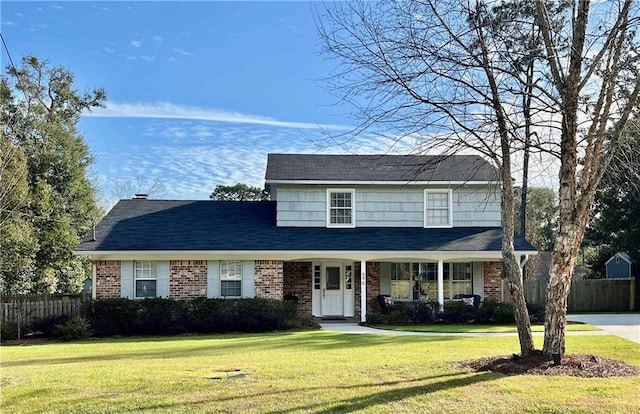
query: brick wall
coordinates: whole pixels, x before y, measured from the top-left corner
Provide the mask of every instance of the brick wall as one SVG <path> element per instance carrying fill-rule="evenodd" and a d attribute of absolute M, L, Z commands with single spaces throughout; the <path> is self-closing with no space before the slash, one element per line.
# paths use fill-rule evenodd
<path fill-rule="evenodd" d="M 503 301 L 503 291 L 502 286 L 503 282 L 502 277 L 502 262 L 483 262 L 484 282 L 484 299 L 494 299 L 499 301 Z"/>
<path fill-rule="evenodd" d="M 377 297 L 380 293 L 380 262 L 367 262 L 366 266 L 367 294 L 366 302 L 367 304 L 367 312 L 369 312 L 376 307 Z M 360 262 L 355 262 L 354 265 L 355 301 L 355 313 L 358 318 L 361 314 L 361 302 L 360 267 Z"/>
<path fill-rule="evenodd" d="M 206 297 L 207 281 L 207 262 L 203 260 L 172 260 L 170 263 L 169 294 L 171 299 L 191 299 L 201 297 Z"/>
<path fill-rule="evenodd" d="M 279 300 L 283 300 L 284 293 L 283 290 L 283 261 L 273 260 L 255 260 L 255 291 L 256 297 L 261 298 Z"/>
<path fill-rule="evenodd" d="M 294 295 L 298 297 L 298 314 L 304 316 L 310 316 L 312 313 L 312 262 L 285 262 L 283 268 L 284 296 L 290 295 Z"/>
<path fill-rule="evenodd" d="M 107 261 L 95 261 L 96 269 L 96 298 L 100 299 L 107 298 L 117 298 L 121 296 L 121 262 L 116 260 L 111 260 Z"/>

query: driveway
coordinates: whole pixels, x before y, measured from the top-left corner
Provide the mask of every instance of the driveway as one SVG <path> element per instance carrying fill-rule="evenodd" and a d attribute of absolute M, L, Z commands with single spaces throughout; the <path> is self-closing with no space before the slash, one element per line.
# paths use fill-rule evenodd
<path fill-rule="evenodd" d="M 635 314 L 570 314 L 566 317 L 568 321 L 586 323 L 597 327 L 607 332 L 630 340 L 640 344 L 640 314 Z"/>
<path fill-rule="evenodd" d="M 570 314 L 566 317 L 568 321 L 586 323 L 602 329 L 602 331 L 566 331 L 564 335 L 571 336 L 584 336 L 613 334 L 640 344 L 640 314 Z M 452 336 L 475 337 L 486 337 L 517 336 L 517 333 L 446 333 L 424 332 L 412 332 L 383 330 L 367 327 L 363 327 L 356 323 L 334 322 L 324 322 L 319 325 L 324 330 L 355 334 L 401 335 L 410 336 Z M 544 332 L 534 332 L 532 336 L 543 336 Z"/>

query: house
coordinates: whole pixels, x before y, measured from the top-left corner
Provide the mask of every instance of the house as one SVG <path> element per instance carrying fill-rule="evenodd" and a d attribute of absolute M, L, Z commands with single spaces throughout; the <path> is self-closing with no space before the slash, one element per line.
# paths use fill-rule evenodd
<path fill-rule="evenodd" d="M 606 272 L 606 278 L 609 279 L 630 278 L 634 276 L 635 267 L 631 258 L 627 253 L 618 252 L 605 262 Z"/>
<path fill-rule="evenodd" d="M 319 317 L 358 317 L 365 322 L 367 313 L 376 308 L 378 294 L 392 295 L 395 300 L 432 299 L 441 303 L 462 294 L 474 294 L 484 298 L 503 300 L 501 241 L 500 188 L 498 171 L 480 156 L 352 155 L 268 154 L 265 183 L 273 201 L 239 202 L 132 199 L 119 201 L 73 253 L 90 257 L 93 263 L 94 298 L 123 297 L 133 298 L 162 297 L 185 299 L 198 297 L 219 298 L 245 298 L 258 297 L 275 299 L 296 296 L 300 313 Z M 516 236 L 514 249 L 523 262 L 537 252 L 523 237 Z"/>

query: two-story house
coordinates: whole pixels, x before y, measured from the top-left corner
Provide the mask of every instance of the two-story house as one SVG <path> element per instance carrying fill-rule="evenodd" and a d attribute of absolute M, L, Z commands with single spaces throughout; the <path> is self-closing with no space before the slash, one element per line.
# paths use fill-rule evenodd
<path fill-rule="evenodd" d="M 259 202 L 177 201 L 139 199 L 121 200 L 99 223 L 93 234 L 82 242 L 73 253 L 89 256 L 93 262 L 93 298 L 122 297 L 135 298 L 158 297 L 185 299 L 198 297 L 219 298 L 261 298 L 280 299 L 295 295 L 301 313 L 321 317 L 359 317 L 363 322 L 380 294 L 390 295 L 397 301 L 429 298 L 441 302 L 467 293 L 502 300 L 500 186 L 498 171 L 480 156 L 339 155 L 269 154 L 265 182 L 273 201 Z M 523 262 L 536 251 L 526 240 L 516 235 L 515 247 Z"/>

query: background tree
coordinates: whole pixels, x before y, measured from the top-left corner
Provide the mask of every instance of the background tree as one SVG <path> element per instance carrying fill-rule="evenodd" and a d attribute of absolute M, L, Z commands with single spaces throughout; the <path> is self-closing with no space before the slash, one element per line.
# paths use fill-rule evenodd
<path fill-rule="evenodd" d="M 269 199 L 269 193 L 264 189 L 258 188 L 260 187 L 249 186 L 243 183 L 239 183 L 233 186 L 217 185 L 209 197 L 211 200 L 218 201 L 261 201 Z"/>
<path fill-rule="evenodd" d="M 522 234 L 523 226 L 526 232 L 525 237 L 539 252 L 551 251 L 553 247 L 557 225 L 558 209 L 556 192 L 552 188 L 530 187 L 527 189 L 528 197 L 521 197 L 522 188 L 516 188 L 516 222 L 520 222 L 525 221 L 525 224 L 519 229 L 518 233 Z M 540 259 L 540 255 L 536 255 L 529 258 L 524 269 L 523 278 L 526 279 L 534 276 Z M 521 218 L 522 210 L 521 200 L 526 200 L 526 216 Z"/>
<path fill-rule="evenodd" d="M 534 10 L 518 10 L 525 2 L 514 2 L 515 8 L 501 12 L 485 2 L 423 0 L 391 2 L 350 2 L 328 7 L 318 19 L 325 53 L 340 60 L 339 68 L 327 80 L 328 88 L 343 100 L 354 105 L 359 125 L 352 133 L 356 134 L 365 130 L 385 136 L 392 134 L 398 140 L 409 138 L 418 143 L 415 152 L 447 154 L 470 150 L 481 154 L 494 163 L 500 170 L 503 237 L 503 274 L 514 302 L 521 352 L 525 355 L 534 349 L 522 286 L 521 269 L 513 248 L 515 199 L 512 178 L 514 157 L 530 146 L 532 138 L 539 136 L 531 132 L 549 106 L 545 102 L 532 104 L 532 99 L 538 95 L 534 79 L 537 35 Z M 501 8 L 505 2 L 495 2 Z M 525 106 L 529 112 L 523 117 Z"/>
<path fill-rule="evenodd" d="M 18 149 L 24 156 L 26 170 L 25 175 L 28 197 L 27 203 L 21 207 L 19 214 L 12 214 L 7 219 L 14 228 L 22 246 L 31 246 L 15 259 L 23 259 L 26 263 L 34 251 L 29 287 L 17 288 L 6 284 L 2 287 L 4 291 L 24 290 L 41 293 L 78 291 L 86 275 L 86 267 L 82 260 L 72 256 L 71 251 L 89 231 L 92 224 L 100 214 L 95 202 L 95 190 L 87 178 L 87 171 L 93 160 L 88 148 L 76 127 L 82 111 L 103 105 L 105 94 L 101 88 L 82 94 L 73 89 L 73 74 L 61 67 L 48 67 L 47 63 L 32 56 L 25 56 L 20 68 L 9 67 L 6 76 L 1 79 L 3 103 L 0 116 L 2 121 L 4 144 Z M 20 267 L 14 267 L 8 259 L 2 262 L 2 272 L 17 272 Z M 3 247 L 3 255 L 8 256 L 10 252 Z"/>
<path fill-rule="evenodd" d="M 564 330 L 566 325 L 567 300 L 573 271 L 591 212 L 596 189 L 613 156 L 629 137 L 629 121 L 637 110 L 640 85 L 638 54 L 638 3 L 631 0 L 594 3 L 594 9 L 589 0 L 573 0 L 570 8 L 561 11 L 568 24 L 564 26 L 554 26 L 551 16 L 557 17 L 557 11 L 551 10 L 542 2 L 535 2 L 538 22 L 544 41 L 546 66 L 541 75 L 548 83 L 543 90 L 560 117 L 559 130 L 559 221 L 554 248 L 547 292 L 544 352 L 561 357 L 565 350 Z"/>
<path fill-rule="evenodd" d="M 131 179 L 114 179 L 109 181 L 108 186 L 108 191 L 111 196 L 119 200 L 132 198 L 137 194 L 145 194 L 150 198 L 159 198 L 165 190 L 164 184 L 156 180 L 149 179 L 149 178 L 142 175 L 139 175 Z"/>
<path fill-rule="evenodd" d="M 594 205 L 595 217 L 590 224 L 585 237 L 585 244 L 596 248 L 598 254 L 591 259 L 589 263 L 592 273 L 605 277 L 605 263 L 615 252 L 627 252 L 635 263 L 640 263 L 640 135 L 640 126 L 637 119 L 632 123 L 631 138 L 627 144 L 619 148 L 603 176 L 602 181 L 596 192 Z"/>

